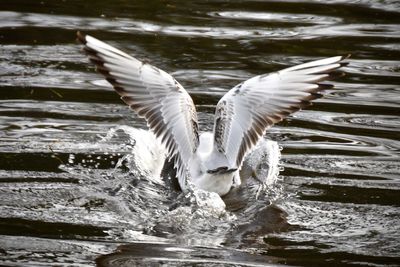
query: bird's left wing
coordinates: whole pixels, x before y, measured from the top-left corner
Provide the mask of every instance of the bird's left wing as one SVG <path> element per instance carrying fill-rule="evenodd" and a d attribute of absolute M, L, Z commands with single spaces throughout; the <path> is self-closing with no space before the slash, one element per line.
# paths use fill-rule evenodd
<path fill-rule="evenodd" d="M 319 83 L 329 79 L 335 75 L 332 72 L 346 64 L 341 62 L 348 57 L 336 56 L 306 63 L 285 69 L 274 73 L 257 76 L 249 79 L 238 85 L 229 91 L 217 104 L 214 125 L 214 149 L 212 158 L 225 158 L 227 164 L 229 168 L 240 168 L 244 157 L 262 136 L 267 128 L 280 121 L 292 113 L 311 104 L 310 101 L 319 97 L 318 92 L 326 88 L 333 86 Z"/>
<path fill-rule="evenodd" d="M 84 35 L 78 32 L 78 39 L 84 46 L 84 50 L 99 72 L 104 75 L 108 82 L 110 82 L 123 101 L 140 116 L 145 118 L 149 127 L 162 142 L 166 146 L 169 156 L 175 159 L 175 168 L 177 168 L 179 182 L 181 187 L 185 187 L 185 183 L 187 164 L 192 155 L 196 151 L 199 142 L 197 116 L 194 104 L 191 98 L 185 89 L 169 74 L 147 63 L 142 62 L 115 48 L 88 35 Z"/>

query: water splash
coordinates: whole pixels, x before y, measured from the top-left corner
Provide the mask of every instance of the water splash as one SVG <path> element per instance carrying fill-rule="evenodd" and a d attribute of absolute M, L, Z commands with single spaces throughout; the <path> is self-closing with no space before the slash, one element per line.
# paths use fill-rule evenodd
<path fill-rule="evenodd" d="M 255 152 L 247 160 L 245 165 L 257 173 L 260 182 L 249 176 L 241 188 L 223 199 L 215 193 L 208 192 L 192 187 L 187 192 L 183 193 L 174 189 L 167 177 L 161 177 L 161 173 L 166 155 L 165 150 L 153 134 L 145 130 L 124 126 L 119 126 L 109 130 L 106 135 L 101 137 L 97 145 L 113 143 L 115 138 L 126 145 L 125 149 L 129 148 L 129 153 L 117 153 L 118 157 L 114 165 L 104 169 L 99 168 L 99 162 L 88 167 L 83 166 L 83 159 L 77 159 L 76 155 L 71 154 L 66 165 L 61 168 L 67 172 L 82 177 L 81 195 L 85 195 L 82 205 L 93 205 L 101 199 L 105 209 L 111 209 L 116 218 L 110 220 L 119 221 L 121 227 L 108 231 L 109 235 L 116 239 L 128 241 L 149 240 L 164 238 L 175 239 L 178 243 L 217 246 L 225 241 L 233 226 L 249 223 L 249 218 L 254 217 L 259 210 L 269 205 L 280 196 L 280 187 L 274 185 L 278 179 L 279 169 L 280 149 L 277 143 L 269 140 L 264 140 L 256 147 Z M 241 203 L 240 212 L 232 210 L 232 202 Z M 103 156 L 112 156 L 104 151 L 104 155 L 90 159 L 100 161 Z"/>

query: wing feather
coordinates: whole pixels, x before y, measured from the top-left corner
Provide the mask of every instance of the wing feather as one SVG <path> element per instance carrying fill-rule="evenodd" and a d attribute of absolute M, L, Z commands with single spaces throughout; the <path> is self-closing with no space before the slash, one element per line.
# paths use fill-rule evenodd
<path fill-rule="evenodd" d="M 149 127 L 162 142 L 165 146 L 168 152 L 169 157 L 174 159 L 174 164 L 178 174 L 178 179 L 181 187 L 185 187 L 186 172 L 187 168 L 186 164 L 197 149 L 199 141 L 197 115 L 194 104 L 191 98 L 184 88 L 169 74 L 149 64 L 142 62 L 127 54 L 109 45 L 90 36 L 82 34 L 78 32 L 78 39 L 84 46 L 84 50 L 90 60 L 95 64 L 98 71 L 109 81 L 125 103 L 140 116 L 145 118 Z"/>
<path fill-rule="evenodd" d="M 266 129 L 293 113 L 311 104 L 311 101 L 321 96 L 319 93 L 322 89 L 332 88 L 332 85 L 319 83 L 332 78 L 336 76 L 332 72 L 347 64 L 342 61 L 349 57 L 336 56 L 306 63 L 288 68 L 274 73 L 261 75 L 249 79 L 233 88 L 217 103 L 214 126 L 214 157 L 221 157 L 221 153 L 226 158 L 230 168 L 240 168 L 244 157 L 255 145 L 263 135 Z"/>

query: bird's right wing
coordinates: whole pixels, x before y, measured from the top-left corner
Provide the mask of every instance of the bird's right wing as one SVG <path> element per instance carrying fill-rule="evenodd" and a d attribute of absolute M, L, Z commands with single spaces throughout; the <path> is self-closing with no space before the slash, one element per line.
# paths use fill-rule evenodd
<path fill-rule="evenodd" d="M 244 157 L 263 135 L 266 129 L 296 111 L 309 105 L 311 100 L 315 99 L 321 95 L 317 93 L 323 89 L 332 87 L 331 85 L 319 83 L 334 77 L 332 72 L 346 64 L 341 62 L 348 57 L 336 56 L 306 63 L 285 69 L 274 73 L 257 76 L 249 79 L 230 90 L 217 104 L 214 127 L 214 147 L 213 158 L 225 158 L 229 168 L 240 168 Z"/>
<path fill-rule="evenodd" d="M 177 168 L 179 184 L 184 188 L 185 184 L 187 165 L 188 161 L 196 150 L 199 142 L 197 116 L 194 104 L 191 98 L 185 89 L 170 75 L 162 70 L 151 65 L 140 61 L 113 47 L 90 36 L 82 34 L 78 32 L 78 39 L 84 46 L 84 50 L 99 72 L 104 75 L 108 82 L 110 82 L 126 104 L 140 116 L 145 118 L 149 127 L 162 142 L 166 146 L 169 156 L 175 159 L 175 168 Z"/>

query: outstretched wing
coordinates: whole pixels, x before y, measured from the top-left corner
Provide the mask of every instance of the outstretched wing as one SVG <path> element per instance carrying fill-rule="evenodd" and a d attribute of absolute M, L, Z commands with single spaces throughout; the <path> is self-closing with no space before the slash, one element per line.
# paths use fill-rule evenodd
<path fill-rule="evenodd" d="M 192 155 L 196 151 L 199 142 L 197 116 L 194 104 L 191 98 L 185 89 L 169 74 L 149 64 L 140 61 L 113 47 L 90 36 L 77 33 L 78 39 L 84 46 L 84 50 L 92 62 L 96 65 L 97 69 L 113 86 L 123 101 L 140 116 L 145 118 L 149 127 L 162 142 L 166 147 L 170 157 L 175 159 L 175 168 L 177 168 L 180 185 L 184 186 L 184 181 L 186 169 L 186 165 Z"/>
<path fill-rule="evenodd" d="M 217 104 L 214 126 L 214 158 L 220 158 L 222 156 L 226 157 L 229 167 L 240 167 L 244 157 L 263 135 L 266 129 L 276 123 L 282 120 L 290 114 L 303 108 L 311 104 L 310 101 L 321 96 L 318 92 L 324 89 L 333 87 L 332 85 L 322 84 L 320 82 L 333 78 L 333 71 L 345 65 L 342 61 L 348 57 L 336 56 L 299 65 L 282 70 L 274 73 L 257 76 L 250 79 L 236 86 L 227 93 Z"/>

